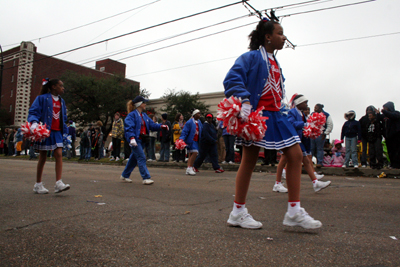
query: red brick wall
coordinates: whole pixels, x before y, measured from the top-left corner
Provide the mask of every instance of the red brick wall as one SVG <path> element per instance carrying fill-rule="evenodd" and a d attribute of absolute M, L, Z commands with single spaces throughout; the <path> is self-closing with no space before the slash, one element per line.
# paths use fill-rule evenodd
<path fill-rule="evenodd" d="M 106 60 L 97 61 L 96 64 L 96 70 L 113 74 L 118 74 L 123 76 L 124 77 L 125 77 L 126 65 L 117 61 L 116 61 L 109 59 L 104 59 Z"/>

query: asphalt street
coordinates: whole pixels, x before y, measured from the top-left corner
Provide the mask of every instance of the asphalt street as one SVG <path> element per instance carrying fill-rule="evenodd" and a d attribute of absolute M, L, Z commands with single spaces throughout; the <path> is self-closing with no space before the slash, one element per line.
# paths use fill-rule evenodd
<path fill-rule="evenodd" d="M 332 186 L 318 193 L 314 193 L 310 179 L 302 174 L 301 204 L 311 216 L 323 222 L 323 228 L 316 230 L 284 227 L 282 223 L 287 207 L 287 194 L 271 192 L 276 177 L 271 173 L 254 172 L 246 205 L 253 217 L 265 225 L 259 230 L 250 230 L 226 226 L 226 222 L 232 208 L 236 172 L 227 172 L 220 174 L 207 170 L 202 170 L 194 177 L 185 175 L 185 169 L 149 168 L 155 183 L 149 186 L 142 185 L 139 173 L 136 168 L 132 175 L 133 183 L 123 183 L 119 178 L 124 166 L 91 164 L 65 163 L 63 167 L 63 181 L 71 185 L 70 191 L 54 194 L 55 174 L 55 162 L 47 162 L 42 180 L 50 193 L 46 195 L 33 194 L 37 161 L 0 159 L 0 266 L 7 266 L 400 266 L 400 179 L 385 179 L 338 176 L 326 176 L 324 180 L 332 180 Z"/>

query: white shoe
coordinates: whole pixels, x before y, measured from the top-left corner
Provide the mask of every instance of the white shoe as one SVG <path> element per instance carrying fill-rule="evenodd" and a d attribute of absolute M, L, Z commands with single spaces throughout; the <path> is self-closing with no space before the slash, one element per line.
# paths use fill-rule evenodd
<path fill-rule="evenodd" d="M 232 164 L 236 164 L 234 162 L 230 161 L 229 160 L 229 164 L 234 165 Z"/>
<path fill-rule="evenodd" d="M 289 216 L 288 212 L 286 213 L 283 221 L 283 225 L 288 226 L 298 226 L 302 227 L 306 229 L 315 229 L 320 228 L 322 225 L 321 221 L 315 220 L 310 216 L 308 214 L 304 209 L 305 208 L 300 208 L 300 211 L 297 213 L 292 217 Z"/>
<path fill-rule="evenodd" d="M 366 165 L 362 165 L 362 168 L 366 168 L 367 166 Z"/>
<path fill-rule="evenodd" d="M 254 220 L 252 216 L 248 213 L 247 208 L 245 208 L 244 211 L 241 212 L 235 216 L 231 212 L 228 220 L 227 223 L 232 226 L 239 226 L 243 228 L 254 229 L 258 229 L 262 227 L 262 223 L 255 220 Z"/>
<path fill-rule="evenodd" d="M 35 184 L 33 189 L 34 193 L 41 194 L 47 194 L 49 191 L 45 188 L 43 184 L 40 184 L 40 185 L 36 183 L 37 184 Z"/>
<path fill-rule="evenodd" d="M 317 192 L 327 187 L 331 184 L 331 181 L 327 181 L 325 182 L 321 181 L 317 181 L 313 186 L 315 192 Z"/>
<path fill-rule="evenodd" d="M 319 174 L 316 172 L 314 172 L 314 174 L 319 181 L 321 179 L 325 176 L 323 174 Z"/>
<path fill-rule="evenodd" d="M 282 183 L 278 184 L 275 184 L 273 187 L 273 192 L 277 192 L 286 193 L 288 192 L 288 189 L 284 187 Z"/>
<path fill-rule="evenodd" d="M 114 157 L 111 157 L 109 161 L 114 161 L 115 160 Z"/>
<path fill-rule="evenodd" d="M 55 187 L 55 193 L 59 193 L 70 189 L 70 185 L 69 184 L 65 184 L 61 181 L 63 180 L 60 180 L 56 182 Z"/>
<path fill-rule="evenodd" d="M 150 179 L 144 179 L 142 183 L 145 185 L 150 185 L 154 183 L 154 181 Z"/>
<path fill-rule="evenodd" d="M 148 159 L 147 162 L 149 162 L 154 161 L 152 159 Z"/>
<path fill-rule="evenodd" d="M 346 165 L 342 165 L 342 168 L 347 168 Z"/>
<path fill-rule="evenodd" d="M 196 173 L 193 169 L 193 167 L 188 167 L 186 171 L 186 174 L 191 175 L 196 175 Z"/>
<path fill-rule="evenodd" d="M 228 164 L 226 163 L 228 162 L 225 161 L 221 162 L 221 164 Z"/>
<path fill-rule="evenodd" d="M 287 170 L 283 169 L 282 174 L 282 178 L 285 179 L 286 179 L 286 171 Z"/>
<path fill-rule="evenodd" d="M 357 165 L 355 165 L 354 168 L 356 168 L 356 169 L 360 167 Z"/>
<path fill-rule="evenodd" d="M 117 156 L 115 160 L 118 161 L 121 159 L 118 157 Z"/>
<path fill-rule="evenodd" d="M 125 182 L 131 183 L 133 181 L 131 179 L 127 178 L 126 178 L 121 175 L 120 178 L 122 180 Z"/>

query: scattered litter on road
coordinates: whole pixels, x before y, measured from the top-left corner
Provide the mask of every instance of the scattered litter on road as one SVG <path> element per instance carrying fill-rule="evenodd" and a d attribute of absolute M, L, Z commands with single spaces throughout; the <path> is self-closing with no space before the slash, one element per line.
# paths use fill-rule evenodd
<path fill-rule="evenodd" d="M 394 236 L 390 236 L 390 238 L 394 240 L 399 240 Z"/>
<path fill-rule="evenodd" d="M 95 180 L 91 180 L 91 182 L 100 182 L 96 180 Z"/>
<path fill-rule="evenodd" d="M 347 180 L 355 180 L 355 178 L 350 178 L 346 177 Z"/>
<path fill-rule="evenodd" d="M 96 195 L 93 197 L 100 198 L 103 196 L 101 195 Z"/>
<path fill-rule="evenodd" d="M 107 203 L 96 203 L 99 205 L 105 205 Z"/>
<path fill-rule="evenodd" d="M 384 178 L 388 176 L 383 172 L 378 176 L 376 177 L 380 178 Z"/>
<path fill-rule="evenodd" d="M 107 203 L 103 203 L 95 201 L 91 201 L 87 200 L 87 202 L 90 202 L 95 203 L 99 205 L 104 205 Z"/>
<path fill-rule="evenodd" d="M 258 197 L 261 199 L 266 199 L 266 197 Z"/>
<path fill-rule="evenodd" d="M 183 214 L 187 215 L 185 214 L 190 214 L 190 211 L 184 211 L 186 212 Z"/>
<path fill-rule="evenodd" d="M 273 238 L 269 237 L 267 237 L 267 240 L 272 241 L 273 241 Z"/>

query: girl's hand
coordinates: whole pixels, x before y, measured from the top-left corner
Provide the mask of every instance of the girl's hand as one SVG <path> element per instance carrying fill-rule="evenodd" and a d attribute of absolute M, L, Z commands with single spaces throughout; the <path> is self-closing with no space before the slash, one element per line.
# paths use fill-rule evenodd
<path fill-rule="evenodd" d="M 132 146 L 135 147 L 137 146 L 136 140 L 133 138 L 130 140 L 130 144 L 129 144 L 132 148 Z"/>
<path fill-rule="evenodd" d="M 247 121 L 248 119 L 249 114 L 250 116 L 252 106 L 251 106 L 249 102 L 246 102 L 242 104 L 242 107 L 240 111 L 240 116 L 242 120 L 243 121 Z"/>
<path fill-rule="evenodd" d="M 33 122 L 31 125 L 30 130 L 32 134 L 36 128 L 37 128 L 38 124 L 37 122 Z"/>

